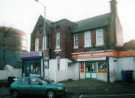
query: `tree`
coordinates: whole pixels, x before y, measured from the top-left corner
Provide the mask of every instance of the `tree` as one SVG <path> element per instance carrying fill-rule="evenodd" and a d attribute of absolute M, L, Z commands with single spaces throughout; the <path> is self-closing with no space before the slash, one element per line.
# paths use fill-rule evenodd
<path fill-rule="evenodd" d="M 132 40 L 128 41 L 128 42 L 124 44 L 124 48 L 128 50 L 130 49 L 131 50 L 135 50 L 135 40 Z"/>
<path fill-rule="evenodd" d="M 7 64 L 6 55 L 7 55 L 6 52 L 10 52 L 9 51 L 13 53 L 13 52 L 20 51 L 21 47 L 21 39 L 18 33 L 18 30 L 14 29 L 14 28 L 2 26 L 1 28 L 0 26 L 0 52 L 1 50 L 0 55 L 1 55 L 0 64 L 0 68 L 5 68 L 3 67 Z"/>

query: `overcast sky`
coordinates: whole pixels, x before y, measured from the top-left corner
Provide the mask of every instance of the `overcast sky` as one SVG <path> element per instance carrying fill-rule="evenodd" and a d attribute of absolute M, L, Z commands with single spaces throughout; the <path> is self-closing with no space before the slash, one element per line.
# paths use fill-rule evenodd
<path fill-rule="evenodd" d="M 106 13 L 110 11 L 110 0 L 38 0 L 41 2 L 45 5 L 47 9 L 46 12 L 46 17 L 51 20 L 54 21 L 60 20 L 61 19 L 66 18 L 72 21 L 76 21 L 87 18 L 102 14 Z M 43 7 L 38 3 L 34 1 L 36 0 L 0 0 L 0 25 L 9 26 L 19 29 L 29 34 L 31 33 L 35 25 L 40 14 L 43 14 Z M 124 37 L 124 41 L 127 41 L 131 39 L 135 39 L 135 24 L 134 26 L 135 18 L 135 12 L 134 14 L 135 6 L 135 0 L 117 0 L 118 4 L 118 12 L 121 22 L 123 29 Z"/>

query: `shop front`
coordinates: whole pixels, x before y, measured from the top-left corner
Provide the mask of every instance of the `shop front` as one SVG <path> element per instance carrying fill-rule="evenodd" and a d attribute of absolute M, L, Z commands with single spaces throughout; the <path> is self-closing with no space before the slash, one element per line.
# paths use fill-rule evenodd
<path fill-rule="evenodd" d="M 82 52 L 78 52 L 72 53 L 72 57 L 79 62 L 80 70 L 80 79 L 94 79 L 98 80 L 105 81 L 105 82 L 110 81 L 110 70 L 113 68 L 110 68 L 110 64 L 109 59 L 111 57 L 117 57 L 118 53 L 117 51 L 108 50 L 104 51 L 103 50 L 101 51 L 94 51 Z"/>
<path fill-rule="evenodd" d="M 22 54 L 22 75 L 25 76 L 29 76 L 30 74 L 34 74 L 41 75 L 41 68 L 42 54 L 39 52 L 26 52 Z"/>
<path fill-rule="evenodd" d="M 103 61 L 84 61 L 80 62 L 80 79 L 95 79 L 102 80 L 106 81 L 107 79 L 107 65 L 108 67 L 107 62 L 106 60 L 101 60 Z"/>
<path fill-rule="evenodd" d="M 80 74 L 79 72 L 80 79 L 92 79 L 101 80 L 107 82 L 113 82 L 118 80 L 118 81 L 123 79 L 123 75 L 122 72 L 125 71 L 131 71 L 135 73 L 135 56 L 135 52 L 134 50 L 122 51 L 106 50 L 107 51 L 102 51 L 86 52 L 80 52 L 72 53 L 72 56 L 77 62 L 80 67 Z M 133 74 L 133 78 L 135 81 L 135 74 Z M 125 75 L 124 77 L 126 77 Z"/>

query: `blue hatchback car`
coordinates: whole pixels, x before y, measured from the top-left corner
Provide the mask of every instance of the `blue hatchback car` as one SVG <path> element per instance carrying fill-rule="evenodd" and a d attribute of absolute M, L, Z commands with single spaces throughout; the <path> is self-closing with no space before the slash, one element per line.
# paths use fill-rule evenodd
<path fill-rule="evenodd" d="M 42 78 L 36 77 L 23 77 L 25 78 L 18 79 L 11 84 L 10 87 L 10 92 L 12 96 L 17 97 L 18 95 L 29 94 L 33 95 L 36 94 L 45 95 L 50 98 L 54 98 L 55 96 L 64 94 L 65 92 L 65 88 L 64 84 L 60 83 L 55 83 L 46 81 L 41 79 Z"/>

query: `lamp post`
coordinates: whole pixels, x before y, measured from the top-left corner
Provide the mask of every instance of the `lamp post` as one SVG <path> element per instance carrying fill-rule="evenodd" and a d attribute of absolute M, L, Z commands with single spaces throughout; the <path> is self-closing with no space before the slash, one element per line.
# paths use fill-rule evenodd
<path fill-rule="evenodd" d="M 44 53 L 47 48 L 47 40 L 46 27 L 46 23 L 45 25 L 46 18 L 45 20 L 46 16 L 46 7 L 43 3 L 38 0 L 34 0 L 37 2 L 44 8 L 44 13 L 43 26 L 43 36 L 42 45 L 42 49 L 43 63 L 43 78 L 45 78 L 45 64 L 48 64 L 44 62 L 46 62 L 47 55 L 45 54 Z M 45 58 L 45 56 L 46 56 L 46 57 Z"/>

